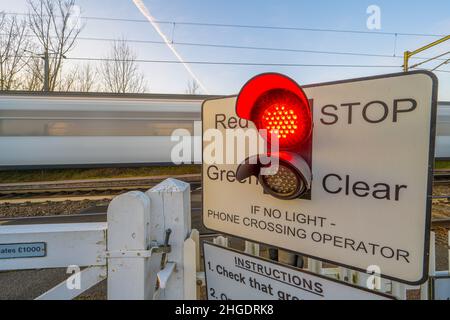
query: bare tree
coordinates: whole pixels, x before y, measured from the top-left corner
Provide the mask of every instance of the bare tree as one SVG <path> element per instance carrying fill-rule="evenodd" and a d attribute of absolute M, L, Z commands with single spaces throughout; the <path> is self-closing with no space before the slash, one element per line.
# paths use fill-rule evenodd
<path fill-rule="evenodd" d="M 195 79 L 193 79 L 189 81 L 188 80 L 186 92 L 188 94 L 194 95 L 199 94 L 200 87 L 198 83 Z"/>
<path fill-rule="evenodd" d="M 28 61 L 23 73 L 21 76 L 21 89 L 29 91 L 38 91 L 42 90 L 43 82 L 43 72 L 44 74 L 43 59 L 37 56 L 32 56 Z"/>
<path fill-rule="evenodd" d="M 84 92 L 89 92 L 93 91 L 97 81 L 97 79 L 95 71 L 91 66 L 90 64 L 84 64 L 80 70 L 78 70 L 77 81 L 77 91 Z"/>
<path fill-rule="evenodd" d="M 78 69 L 78 65 L 67 72 L 65 72 L 61 71 L 59 76 L 60 78 L 55 89 L 58 91 L 68 92 L 72 91 L 76 91 L 78 73 L 79 73 Z"/>
<path fill-rule="evenodd" d="M 103 79 L 103 87 L 105 91 L 117 93 L 141 93 L 145 92 L 147 88 L 144 76 L 140 71 L 136 62 L 137 56 L 135 52 L 131 49 L 125 40 L 119 40 L 112 43 L 111 51 L 105 58 L 100 68 L 100 72 Z"/>
<path fill-rule="evenodd" d="M 85 64 L 81 66 L 76 66 L 68 72 L 60 72 L 60 79 L 57 87 L 58 91 L 63 91 L 70 92 L 68 91 L 83 92 L 88 92 L 93 91 L 96 84 L 96 76 L 93 69 L 90 64 Z"/>
<path fill-rule="evenodd" d="M 19 21 L 16 16 L 7 17 L 6 15 L 0 13 L 0 90 L 9 90 L 18 89 L 20 85 L 19 76 L 20 72 L 27 66 L 29 59 L 27 51 L 30 49 L 31 43 L 27 34 L 27 25 L 25 21 Z"/>
<path fill-rule="evenodd" d="M 36 37 L 39 44 L 40 52 L 36 53 L 43 56 L 44 62 L 48 63 L 48 80 L 48 91 L 54 91 L 57 87 L 65 56 L 73 49 L 77 38 L 82 29 L 77 23 L 78 18 L 74 14 L 75 0 L 28 0 L 29 8 L 29 13 L 28 17 L 30 30 Z M 39 70 L 32 70 L 33 74 Z"/>

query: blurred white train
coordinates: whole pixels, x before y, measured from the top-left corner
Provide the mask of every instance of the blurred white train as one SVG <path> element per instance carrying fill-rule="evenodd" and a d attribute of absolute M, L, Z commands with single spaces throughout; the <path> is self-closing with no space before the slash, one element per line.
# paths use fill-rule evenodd
<path fill-rule="evenodd" d="M 437 121 L 437 128 L 436 149 L 435 158 L 442 160 L 450 160 L 450 102 L 438 102 Z"/>
<path fill-rule="evenodd" d="M 184 129 L 193 134 L 195 121 L 201 121 L 201 103 L 212 96 L 169 95 L 121 95 L 99 94 L 73 94 L 55 93 L 46 95 L 39 93 L 19 93 L 0 94 L 0 169 L 16 169 L 62 167 L 129 166 L 156 165 L 171 164 L 171 149 L 177 142 L 171 139 L 172 132 L 176 129 Z M 440 159 L 450 159 L 450 102 L 440 102 L 438 112 L 436 151 L 436 157 Z"/>

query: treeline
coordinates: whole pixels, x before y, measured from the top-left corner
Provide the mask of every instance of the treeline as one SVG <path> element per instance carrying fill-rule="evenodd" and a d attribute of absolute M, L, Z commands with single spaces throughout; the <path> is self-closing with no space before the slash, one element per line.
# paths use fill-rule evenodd
<path fill-rule="evenodd" d="M 31 91 L 70 91 L 89 92 L 93 91 L 123 93 L 141 93 L 150 91 L 146 81 L 136 62 L 137 54 L 128 44 L 125 39 L 119 39 L 111 44 L 110 50 L 96 66 L 89 63 L 69 64 L 67 59 L 77 44 L 77 38 L 85 26 L 80 19 L 76 0 L 28 0 L 28 14 L 24 16 L 12 14 L 0 13 L 0 91 L 20 90 Z"/>

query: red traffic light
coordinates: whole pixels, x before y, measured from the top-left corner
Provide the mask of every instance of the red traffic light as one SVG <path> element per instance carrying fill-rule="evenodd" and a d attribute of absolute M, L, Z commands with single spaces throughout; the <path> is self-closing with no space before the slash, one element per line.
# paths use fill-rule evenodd
<path fill-rule="evenodd" d="M 245 160 L 237 169 L 237 178 L 241 181 L 253 175 L 258 178 L 265 192 L 279 199 L 288 200 L 300 198 L 310 191 L 312 178 L 311 171 L 311 140 L 313 124 L 311 111 L 308 98 L 299 85 L 293 80 L 283 75 L 275 73 L 266 73 L 253 78 L 243 87 L 237 99 L 236 110 L 238 116 L 253 122 L 258 130 L 267 130 L 263 136 L 267 138 L 270 145 L 272 137 L 278 139 L 280 152 L 270 152 L 266 155 L 256 155 Z M 263 175 L 261 169 L 267 166 L 269 157 L 279 159 L 278 171 L 270 175 Z"/>
<path fill-rule="evenodd" d="M 258 130 L 264 129 L 267 130 L 267 138 L 274 134 L 279 140 L 279 146 L 283 149 L 289 149 L 303 142 L 311 135 L 312 127 L 311 113 L 308 100 L 305 94 L 301 88 L 295 81 L 283 75 L 274 73 L 267 73 L 255 77 L 246 84 L 241 91 L 237 100 L 236 109 L 237 115 L 242 118 L 253 121 Z"/>
<path fill-rule="evenodd" d="M 258 129 L 266 129 L 268 138 L 273 134 L 279 139 L 279 144 L 280 148 L 287 148 L 294 147 L 308 138 L 311 133 L 311 114 L 308 105 L 303 103 L 298 97 L 291 92 L 283 89 L 271 90 L 264 94 L 256 101 L 255 108 L 251 114 L 254 114 L 253 121 Z"/>

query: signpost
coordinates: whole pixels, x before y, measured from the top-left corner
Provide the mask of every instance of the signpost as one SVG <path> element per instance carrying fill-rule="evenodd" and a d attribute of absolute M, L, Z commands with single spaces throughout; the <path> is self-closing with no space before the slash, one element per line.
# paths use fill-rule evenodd
<path fill-rule="evenodd" d="M 244 138 L 255 129 L 254 122 L 240 119 L 236 113 L 236 97 L 205 101 L 203 108 L 203 222 L 207 228 L 223 233 L 271 245 L 318 259 L 365 272 L 370 267 L 376 266 L 384 277 L 411 284 L 423 283 L 427 279 L 432 178 L 435 132 L 437 81 L 433 74 L 425 72 L 412 72 L 306 86 L 302 87 L 312 106 L 313 121 L 311 170 L 312 178 L 309 198 L 283 200 L 264 193 L 258 180 L 253 176 L 240 183 L 235 175 L 239 164 L 249 157 L 258 154 L 247 140 L 243 145 L 229 140 L 223 142 L 210 132 L 217 132 L 227 137 L 230 130 L 240 129 L 233 139 Z M 216 162 L 207 161 L 223 151 L 223 157 Z"/>
<path fill-rule="evenodd" d="M 336 300 L 387 300 L 393 298 L 389 296 L 318 275 L 281 265 L 267 260 L 241 253 L 205 242 L 204 246 L 205 268 L 207 283 L 208 300 L 319 300 L 323 299 Z"/>

